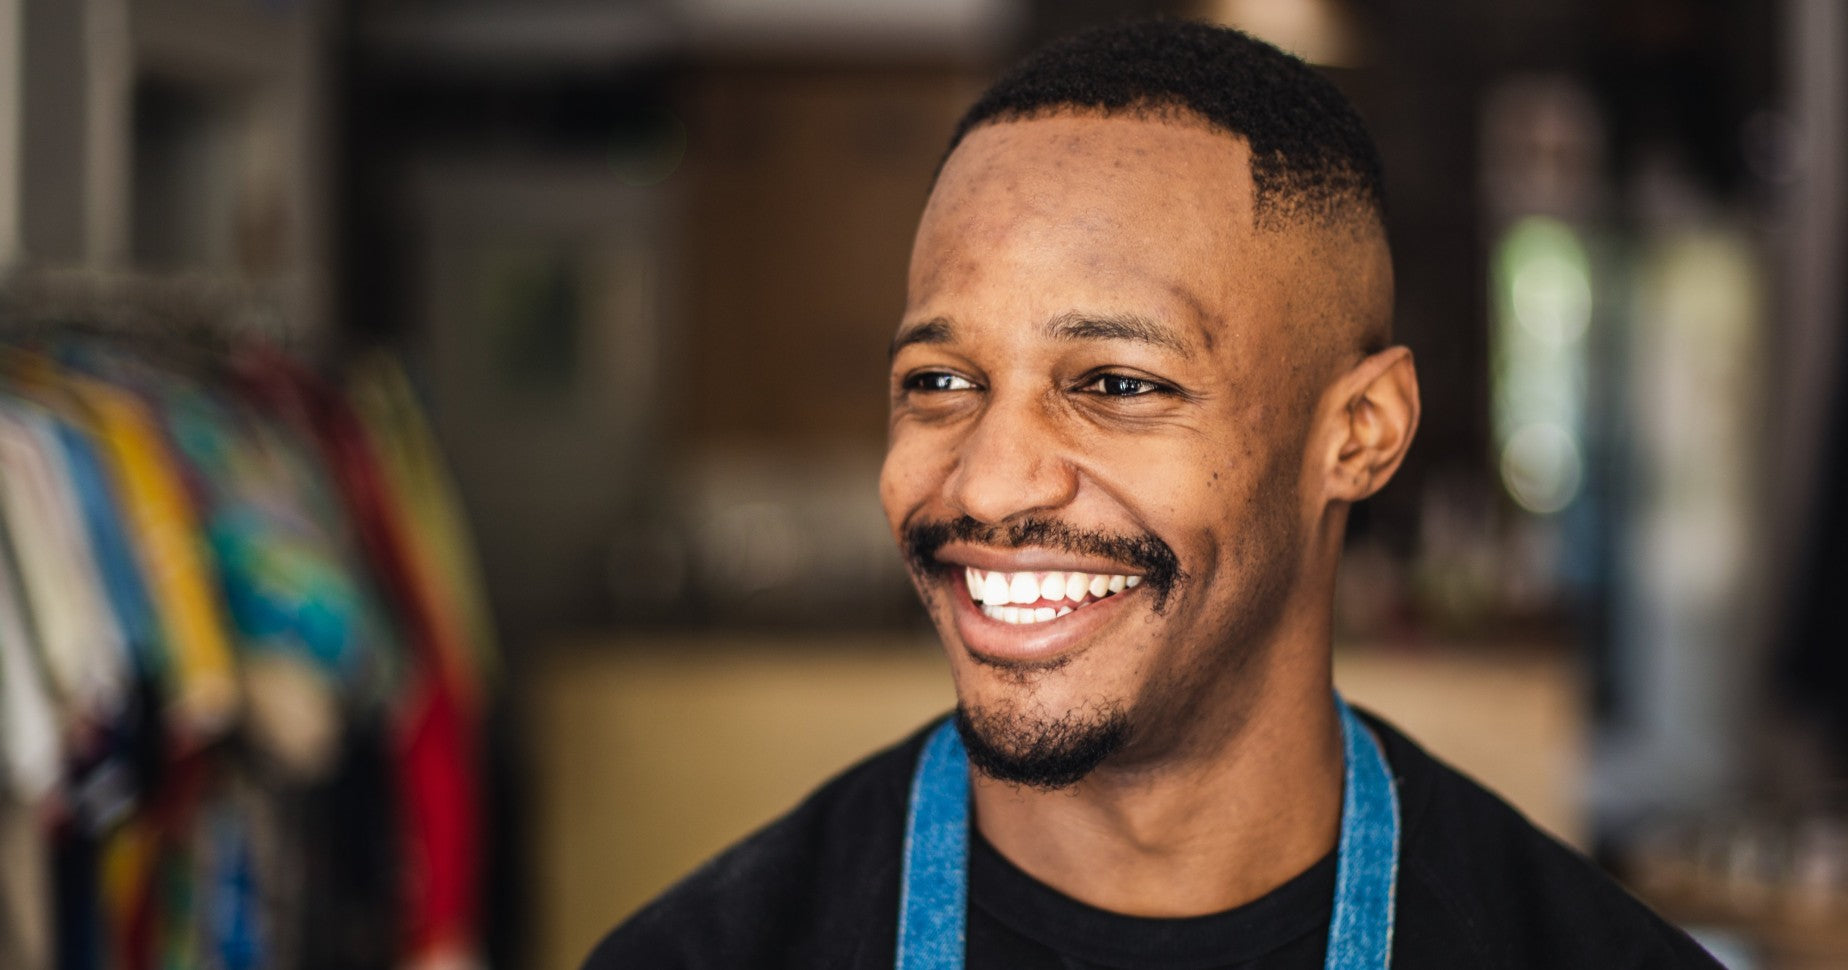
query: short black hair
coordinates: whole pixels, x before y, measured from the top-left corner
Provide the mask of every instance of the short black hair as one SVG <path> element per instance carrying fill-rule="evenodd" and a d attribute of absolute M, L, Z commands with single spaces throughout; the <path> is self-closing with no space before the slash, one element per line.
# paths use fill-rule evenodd
<path fill-rule="evenodd" d="M 1275 227 L 1306 217 L 1325 222 L 1337 221 L 1357 207 L 1383 220 L 1382 164 L 1375 146 L 1357 112 L 1333 84 L 1302 60 L 1233 29 L 1181 20 L 1149 20 L 1091 29 L 1038 49 L 990 87 L 960 119 L 948 148 L 952 152 L 971 130 L 991 122 L 1024 120 L 1067 112 L 1158 117 L 1179 111 L 1249 142 L 1255 213 L 1259 226 Z"/>

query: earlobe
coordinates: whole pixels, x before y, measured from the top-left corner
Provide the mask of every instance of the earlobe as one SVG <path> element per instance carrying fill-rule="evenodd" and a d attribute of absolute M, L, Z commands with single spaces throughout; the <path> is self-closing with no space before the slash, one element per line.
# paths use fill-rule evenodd
<path fill-rule="evenodd" d="M 1336 415 L 1335 446 L 1328 469 L 1327 488 L 1330 499 L 1352 504 L 1368 497 L 1385 485 L 1402 462 L 1415 433 L 1420 414 L 1418 383 L 1410 349 L 1395 346 L 1366 357 L 1338 381 L 1334 398 L 1339 409 Z"/>

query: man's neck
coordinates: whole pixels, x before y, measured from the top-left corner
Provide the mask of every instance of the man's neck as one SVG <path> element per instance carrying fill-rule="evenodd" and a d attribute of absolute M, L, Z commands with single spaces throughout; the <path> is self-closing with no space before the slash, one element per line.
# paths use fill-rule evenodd
<path fill-rule="evenodd" d="M 1308 868 L 1334 848 L 1339 832 L 1343 767 L 1339 722 L 1323 678 L 1323 685 L 1287 694 L 1265 689 L 1233 730 L 1178 757 L 1125 768 L 1102 767 L 1072 789 L 1049 792 L 1025 789 L 975 774 L 972 787 L 977 827 L 997 850 L 1034 878 L 1084 903 L 1127 915 L 1173 917 L 1219 912 L 1255 900 Z"/>

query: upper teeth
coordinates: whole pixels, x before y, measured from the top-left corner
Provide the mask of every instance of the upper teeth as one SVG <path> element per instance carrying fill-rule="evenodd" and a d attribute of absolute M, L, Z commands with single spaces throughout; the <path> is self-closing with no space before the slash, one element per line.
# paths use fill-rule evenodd
<path fill-rule="evenodd" d="M 1113 594 L 1138 585 L 1143 577 L 1132 575 L 1093 574 L 1078 572 L 1022 572 L 1010 573 L 965 567 L 966 580 L 971 597 L 979 605 L 996 607 L 1047 602 L 1041 609 L 1053 609 L 1052 604 L 1065 601 L 1075 604 Z"/>

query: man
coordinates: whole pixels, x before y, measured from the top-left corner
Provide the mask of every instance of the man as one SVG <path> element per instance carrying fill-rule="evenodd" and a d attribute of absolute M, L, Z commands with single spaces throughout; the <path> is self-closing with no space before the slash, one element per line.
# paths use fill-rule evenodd
<path fill-rule="evenodd" d="M 1306 65 L 1240 34 L 1198 24 L 1154 23 L 1094 32 L 1039 52 L 985 94 L 959 126 L 917 231 L 904 316 L 892 346 L 890 444 L 880 486 L 884 508 L 948 654 L 958 700 L 955 717 L 846 772 L 779 821 L 709 863 L 606 938 L 588 967 L 1350 967 L 1712 967 L 1701 949 L 1486 792 L 1436 762 L 1378 719 L 1357 720 L 1330 688 L 1330 603 L 1348 508 L 1380 488 L 1400 465 L 1420 416 L 1411 353 L 1390 343 L 1391 274 L 1374 148 L 1350 106 Z"/>

